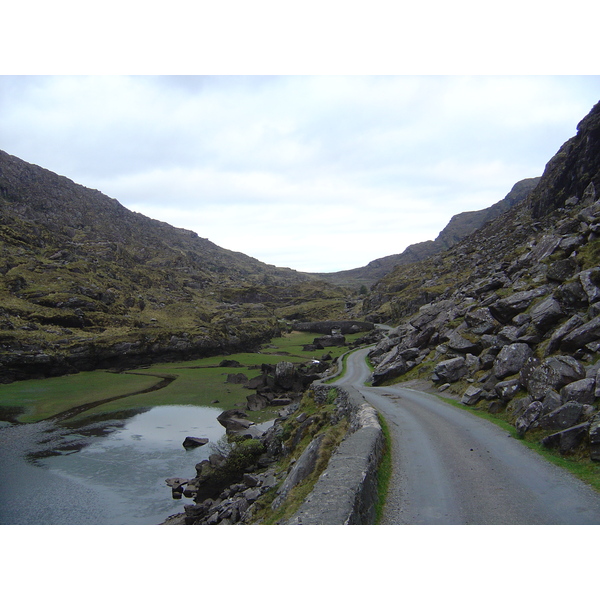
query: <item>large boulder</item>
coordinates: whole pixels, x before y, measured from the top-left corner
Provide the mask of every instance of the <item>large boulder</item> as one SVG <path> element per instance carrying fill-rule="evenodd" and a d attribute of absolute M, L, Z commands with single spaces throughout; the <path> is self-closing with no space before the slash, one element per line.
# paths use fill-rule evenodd
<path fill-rule="evenodd" d="M 544 429 L 565 429 L 571 427 L 577 423 L 583 413 L 583 407 L 579 402 L 570 401 L 548 414 L 542 417 L 539 422 L 540 427 Z"/>
<path fill-rule="evenodd" d="M 494 363 L 493 372 L 498 379 L 503 379 L 507 376 L 519 373 L 529 358 L 532 356 L 533 352 L 528 344 L 516 342 L 503 347 L 498 354 Z"/>
<path fill-rule="evenodd" d="M 589 432 L 590 454 L 590 458 L 595 461 L 600 461 L 600 413 L 597 413 L 592 419 L 590 423 Z"/>
<path fill-rule="evenodd" d="M 490 334 L 495 331 L 499 324 L 497 320 L 493 316 L 488 307 L 479 307 L 470 311 L 465 314 L 465 323 L 468 325 L 472 332 L 478 335 Z"/>
<path fill-rule="evenodd" d="M 468 374 L 465 358 L 461 357 L 457 357 L 448 360 L 440 361 L 434 368 L 432 377 L 433 381 L 440 383 L 451 383 L 457 381 Z"/>
<path fill-rule="evenodd" d="M 532 324 L 541 332 L 545 332 L 564 317 L 565 313 L 560 304 L 556 299 L 550 297 L 537 304 L 531 311 Z"/>
<path fill-rule="evenodd" d="M 223 412 L 217 416 L 217 421 L 225 428 L 228 435 L 232 433 L 238 433 L 247 429 L 255 423 L 247 419 L 248 415 L 244 412 L 236 409 L 231 409 Z"/>
<path fill-rule="evenodd" d="M 561 350 L 568 352 L 574 352 L 582 348 L 589 343 L 600 340 L 600 316 L 598 316 L 578 327 L 563 337 L 562 341 L 560 343 Z"/>
<path fill-rule="evenodd" d="M 519 435 L 523 435 L 528 430 L 529 430 L 538 419 L 542 413 L 542 403 L 538 401 L 532 401 L 527 407 L 522 415 L 518 417 L 515 423 L 515 426 Z"/>
<path fill-rule="evenodd" d="M 494 391 L 500 402 L 505 405 L 509 403 L 516 395 L 521 388 L 520 383 L 518 379 L 512 379 L 506 381 L 498 382 L 494 387 Z"/>
<path fill-rule="evenodd" d="M 275 367 L 275 384 L 285 390 L 291 390 L 294 386 L 296 379 L 296 370 L 293 363 L 286 361 L 280 361 Z"/>
<path fill-rule="evenodd" d="M 548 448 L 554 448 L 559 450 L 562 455 L 571 453 L 584 444 L 588 436 L 589 423 L 583 423 L 549 435 L 541 440 L 541 444 Z"/>
<path fill-rule="evenodd" d="M 592 404 L 595 400 L 595 392 L 596 378 L 584 378 L 566 385 L 561 389 L 560 393 L 563 404 L 564 404 L 570 401 L 575 401 L 581 404 Z"/>
<path fill-rule="evenodd" d="M 544 360 L 537 366 L 533 370 L 523 369 L 520 374 L 522 383 L 523 383 L 532 397 L 536 400 L 541 400 L 545 395 L 547 391 L 553 389 L 558 391 L 567 384 L 585 377 L 585 369 L 577 360 L 570 356 L 554 356 Z"/>
<path fill-rule="evenodd" d="M 505 298 L 502 298 L 493 303 L 489 308 L 493 316 L 499 321 L 503 323 L 508 323 L 517 315 L 526 311 L 535 298 L 545 295 L 548 290 L 543 286 L 532 290 L 518 292 Z"/>

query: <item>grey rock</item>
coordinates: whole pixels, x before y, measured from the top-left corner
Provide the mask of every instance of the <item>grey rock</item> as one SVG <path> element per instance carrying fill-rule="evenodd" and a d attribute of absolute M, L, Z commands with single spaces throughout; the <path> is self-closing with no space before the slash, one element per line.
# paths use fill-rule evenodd
<path fill-rule="evenodd" d="M 595 461 L 600 461 L 600 413 L 597 413 L 592 419 L 590 423 L 589 432 L 590 454 L 590 458 Z"/>
<path fill-rule="evenodd" d="M 566 281 L 575 275 L 579 269 L 578 263 L 572 258 L 567 258 L 567 259 L 556 261 L 549 266 L 546 276 L 547 276 L 548 280 L 554 281 L 562 283 Z"/>
<path fill-rule="evenodd" d="M 565 313 L 558 301 L 550 296 L 536 305 L 531 312 L 532 322 L 537 330 L 544 332 L 559 321 L 565 316 Z"/>
<path fill-rule="evenodd" d="M 469 353 L 473 353 L 477 354 L 481 351 L 481 347 L 479 343 L 467 339 L 461 335 L 457 332 L 453 332 L 449 337 L 448 341 L 446 342 L 448 347 L 456 352 L 459 352 L 463 354 Z"/>
<path fill-rule="evenodd" d="M 561 389 L 560 393 L 563 404 L 565 404 L 570 401 L 575 401 L 581 404 L 590 404 L 594 402 L 595 398 L 595 392 L 596 378 L 584 378 L 566 385 Z"/>
<path fill-rule="evenodd" d="M 532 427 L 542 413 L 543 406 L 541 402 L 537 401 L 532 401 L 527 407 L 522 415 L 516 419 L 515 426 L 518 432 L 521 436 Z"/>
<path fill-rule="evenodd" d="M 559 429 L 559 430 L 571 427 L 577 423 L 583 412 L 583 406 L 577 402 L 571 401 L 567 403 L 541 418 L 539 424 L 541 428 L 546 429 Z"/>
<path fill-rule="evenodd" d="M 532 290 L 518 292 L 495 302 L 489 307 L 492 314 L 496 319 L 502 323 L 508 323 L 514 317 L 520 313 L 525 312 L 535 298 L 546 295 L 547 291 L 547 287 L 543 286 Z"/>
<path fill-rule="evenodd" d="M 465 358 L 461 357 L 456 357 L 456 358 L 440 361 L 434 368 L 432 379 L 437 382 L 442 383 L 451 383 L 457 381 L 468 374 Z"/>
<path fill-rule="evenodd" d="M 295 367 L 293 363 L 286 361 L 280 361 L 275 367 L 275 383 L 283 389 L 290 390 L 294 386 L 295 380 Z"/>
<path fill-rule="evenodd" d="M 560 394 L 554 390 L 549 390 L 545 395 L 542 402 L 543 406 L 543 413 L 544 415 L 548 414 L 561 407 L 564 403 L 562 399 Z"/>
<path fill-rule="evenodd" d="M 495 376 L 499 379 L 503 379 L 507 376 L 519 373 L 527 361 L 533 353 L 529 345 L 522 343 L 514 343 L 503 347 L 500 351 L 494 362 L 493 371 Z"/>
<path fill-rule="evenodd" d="M 293 466 L 280 488 L 277 496 L 272 503 L 272 509 L 275 510 L 281 506 L 286 499 L 290 491 L 300 483 L 314 471 L 321 446 L 323 442 L 324 434 L 322 434 L 311 441 L 298 460 Z"/>
<path fill-rule="evenodd" d="M 578 327 L 563 337 L 560 343 L 560 348 L 564 351 L 569 352 L 573 352 L 592 342 L 600 340 L 600 316 L 598 316 Z"/>
<path fill-rule="evenodd" d="M 521 388 L 520 383 L 518 379 L 513 379 L 511 380 L 505 381 L 497 383 L 494 387 L 494 390 L 498 398 L 502 404 L 506 405 L 515 397 L 517 393 Z"/>
<path fill-rule="evenodd" d="M 584 321 L 582 317 L 576 314 L 554 331 L 551 337 L 546 350 L 546 355 L 552 354 L 559 349 L 560 343 L 565 336 L 572 331 L 583 325 Z"/>
<path fill-rule="evenodd" d="M 581 446 L 587 439 L 588 435 L 589 423 L 583 423 L 552 434 L 542 439 L 541 442 L 545 447 L 558 449 L 562 455 L 571 453 Z"/>
<path fill-rule="evenodd" d="M 499 324 L 487 307 L 480 307 L 465 313 L 465 322 L 474 333 L 478 335 L 490 334 L 495 331 Z"/>
<path fill-rule="evenodd" d="M 524 375 L 525 370 L 521 370 L 521 379 L 528 391 L 535 400 L 541 400 L 545 395 L 547 391 L 552 389 L 559 390 L 567 384 L 585 377 L 585 369 L 577 360 L 570 356 L 556 356 L 547 358 L 531 371 Z"/>
<path fill-rule="evenodd" d="M 583 288 L 588 298 L 590 304 L 594 304 L 600 300 L 600 268 L 596 267 L 582 272 L 578 275 Z"/>
<path fill-rule="evenodd" d="M 183 445 L 185 449 L 190 449 L 205 445 L 209 442 L 209 438 L 200 438 L 191 436 L 187 436 L 184 440 Z"/>
<path fill-rule="evenodd" d="M 483 389 L 475 386 L 469 386 L 463 395 L 460 402 L 463 404 L 470 406 L 477 404 L 479 401 L 483 392 Z"/>

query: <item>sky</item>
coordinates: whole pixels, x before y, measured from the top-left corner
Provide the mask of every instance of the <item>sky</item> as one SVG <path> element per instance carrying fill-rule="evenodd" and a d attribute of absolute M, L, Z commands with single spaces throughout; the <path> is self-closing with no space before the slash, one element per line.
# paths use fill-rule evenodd
<path fill-rule="evenodd" d="M 333 76 L 250 76 L 5 75 L 0 78 L 0 149 L 106 194 L 133 211 L 195 232 L 224 248 L 239 251 L 270 264 L 311 272 L 333 272 L 362 266 L 377 258 L 402 252 L 408 245 L 435 238 L 455 213 L 482 209 L 503 198 L 518 180 L 541 175 L 545 165 L 564 142 L 575 134 L 577 124 L 600 98 L 600 76 Z"/>
<path fill-rule="evenodd" d="M 324 0 L 283 3 L 272 0 L 204 2 L 180 0 L 168 6 L 149 0 L 104 0 L 100 9 L 71 0 L 27 0 L 4 7 L 0 48 L 0 149 L 104 193 L 135 212 L 193 231 L 224 248 L 239 251 L 270 264 L 310 272 L 332 272 L 364 266 L 374 259 L 401 252 L 411 244 L 435 238 L 455 213 L 482 209 L 504 198 L 518 180 L 538 176 L 562 144 L 576 133 L 576 125 L 600 99 L 595 22 L 588 0 L 572 0 L 568 10 L 555 11 L 532 0 L 505 0 L 501 9 L 470 0 L 405 4 L 386 0 L 354 1 Z"/>

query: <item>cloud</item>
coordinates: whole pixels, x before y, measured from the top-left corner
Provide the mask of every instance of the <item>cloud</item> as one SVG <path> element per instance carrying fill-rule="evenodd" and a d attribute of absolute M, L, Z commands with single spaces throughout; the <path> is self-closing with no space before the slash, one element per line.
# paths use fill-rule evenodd
<path fill-rule="evenodd" d="M 434 238 L 455 213 L 484 208 L 503 198 L 518 180 L 537 175 L 600 97 L 599 77 L 331 76 L 201 76 L 195 77 L 155 76 L 0 77 L 0 130 L 3 150 L 112 196 L 129 208 L 180 227 L 188 228 L 224 247 L 240 251 L 272 264 L 315 272 L 359 267 L 378 257 L 401 252 L 409 244 Z"/>

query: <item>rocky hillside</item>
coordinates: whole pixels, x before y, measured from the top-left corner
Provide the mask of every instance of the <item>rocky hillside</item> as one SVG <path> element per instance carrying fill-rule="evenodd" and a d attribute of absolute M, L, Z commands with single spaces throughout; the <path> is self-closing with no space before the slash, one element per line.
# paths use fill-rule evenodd
<path fill-rule="evenodd" d="M 547 166 L 538 185 L 527 198 L 449 249 L 417 264 L 399 267 L 375 286 L 363 306 L 371 319 L 401 324 L 370 353 L 376 368 L 372 379 L 375 385 L 406 379 L 428 378 L 441 388 L 449 388 L 462 397 L 462 402 L 505 416 L 521 432 L 565 453 L 588 452 L 595 461 L 600 457 L 600 293 L 600 102 L 579 124 L 576 136 L 564 144 Z"/>
<path fill-rule="evenodd" d="M 0 151 L 0 381 L 70 372 L 83 369 L 183 358 L 252 348 L 279 332 L 278 319 L 292 317 L 307 321 L 342 317 L 345 309 L 345 291 L 292 270 L 267 265 L 243 254 L 223 249 L 195 234 L 129 211 L 112 198 Z"/>
<path fill-rule="evenodd" d="M 526 198 L 541 179 L 537 177 L 523 180 L 515 184 L 506 197 L 487 208 L 481 210 L 464 212 L 454 216 L 435 240 L 429 240 L 408 246 L 402 253 L 388 256 L 374 260 L 364 267 L 334 273 L 318 274 L 321 278 L 334 284 L 356 289 L 366 285 L 367 289 L 391 272 L 396 266 L 410 264 L 421 261 L 435 254 L 452 247 L 459 241 L 474 232 L 487 222 L 492 220 Z"/>

